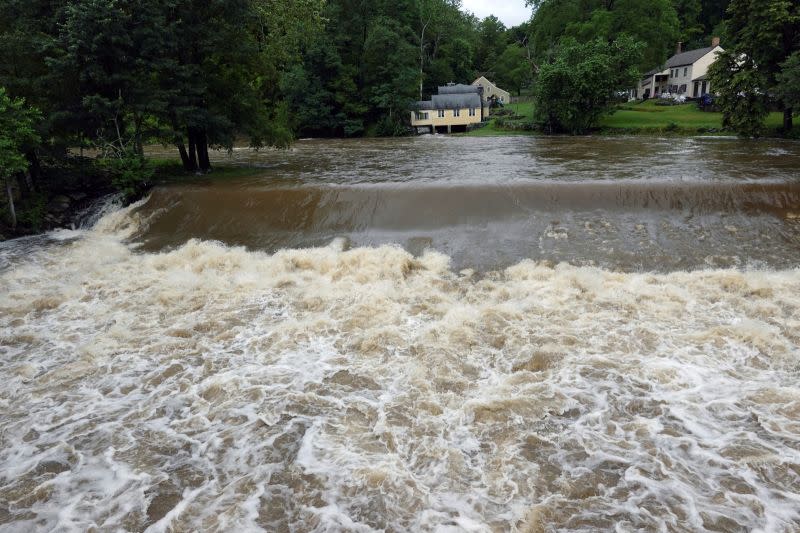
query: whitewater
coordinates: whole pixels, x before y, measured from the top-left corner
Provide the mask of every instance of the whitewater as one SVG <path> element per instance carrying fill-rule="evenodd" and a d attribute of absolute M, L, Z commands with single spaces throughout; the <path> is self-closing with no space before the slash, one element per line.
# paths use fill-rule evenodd
<path fill-rule="evenodd" d="M 365 243 L 338 237 L 316 246 L 266 249 L 193 236 L 155 249 L 147 247 L 147 234 L 175 212 L 155 194 L 127 208 L 110 208 L 90 227 L 0 246 L 0 468 L 0 531 L 573 531 L 798 531 L 800 524 L 800 277 L 791 246 L 776 264 L 676 269 L 640 269 L 638 261 L 619 267 L 553 260 L 533 253 L 492 269 L 467 268 L 431 244 L 418 251 L 394 242 Z M 576 214 L 564 240 L 574 244 L 586 221 Z M 760 213 L 740 215 L 738 225 L 767 216 Z M 796 225 L 795 218 L 782 218 L 781 233 Z M 601 216 L 618 222 L 610 207 Z"/>

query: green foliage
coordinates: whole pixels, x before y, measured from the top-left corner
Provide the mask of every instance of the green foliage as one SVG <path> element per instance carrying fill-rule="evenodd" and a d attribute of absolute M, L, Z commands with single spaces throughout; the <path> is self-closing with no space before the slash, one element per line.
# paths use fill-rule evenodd
<path fill-rule="evenodd" d="M 763 73 L 753 64 L 753 60 L 749 57 L 742 59 L 734 51 L 730 50 L 718 56 L 718 60 L 709 68 L 709 76 L 711 84 L 716 94 L 715 103 L 723 112 L 723 127 L 743 136 L 758 137 L 762 133 L 764 120 L 768 113 L 769 98 L 764 89 L 767 85 L 767 80 Z"/>
<path fill-rule="evenodd" d="M 782 99 L 786 97 L 781 103 L 786 110 L 791 109 L 792 66 L 794 62 L 791 57 L 800 49 L 800 4 L 789 0 L 732 0 L 728 8 L 729 17 L 726 22 L 733 45 L 723 53 L 709 71 L 712 89 L 718 94 L 716 103 L 722 111 L 724 126 L 744 136 L 759 136 L 763 130 L 763 123 L 770 107 L 770 95 L 775 95 Z"/>
<path fill-rule="evenodd" d="M 107 172 L 110 176 L 110 181 L 113 188 L 129 199 L 135 198 L 152 179 L 155 171 L 154 166 L 144 159 L 136 154 L 129 153 L 117 158 L 107 158 L 98 160 L 97 165 L 100 170 Z"/>
<path fill-rule="evenodd" d="M 44 230 L 44 220 L 47 213 L 47 196 L 42 193 L 35 193 L 21 200 L 17 206 L 17 221 L 20 226 L 27 228 L 31 231 L 38 232 Z"/>
<path fill-rule="evenodd" d="M 515 43 L 507 46 L 496 62 L 495 75 L 495 82 L 510 91 L 520 93 L 522 88 L 530 84 L 532 80 L 532 74 L 529 62 L 527 60 L 526 50 Z"/>
<path fill-rule="evenodd" d="M 776 94 L 787 107 L 793 109 L 796 113 L 800 111 L 800 50 L 790 55 L 789 58 L 780 65 L 781 70 L 776 77 L 777 84 L 776 89 Z"/>
<path fill-rule="evenodd" d="M 572 134 L 581 134 L 596 126 L 601 115 L 610 108 L 616 92 L 632 85 L 638 78 L 637 64 L 643 45 L 626 36 L 622 36 L 612 43 L 599 39 L 582 44 L 570 38 L 564 38 L 553 61 L 541 66 L 535 89 L 536 120 L 546 132 L 566 132 Z"/>
<path fill-rule="evenodd" d="M 477 71 L 482 73 L 494 70 L 497 61 L 504 51 L 507 45 L 506 29 L 502 22 L 495 16 L 489 16 L 481 21 L 478 25 L 478 31 L 477 46 L 475 58 L 475 64 Z"/>
<path fill-rule="evenodd" d="M 38 144 L 40 140 L 34 126 L 41 118 L 39 112 L 27 106 L 22 98 L 11 98 L 7 93 L 5 88 L 0 87 L 0 177 L 8 179 L 15 175 L 26 171 L 29 163 L 24 152 L 34 149 Z"/>
<path fill-rule="evenodd" d="M 436 92 L 436 87 L 451 81 L 470 83 L 476 76 L 476 52 L 484 53 L 490 42 L 498 43 L 500 54 L 508 43 L 505 31 L 499 21 L 482 23 L 460 11 L 460 2 L 453 0 L 418 0 L 399 2 L 357 2 L 353 0 L 330 0 L 322 11 L 325 28 L 312 36 L 280 77 L 280 91 L 288 106 L 291 127 L 300 136 L 398 135 L 407 132 L 408 108 L 412 101 Z M 479 27 L 485 28 L 483 41 L 479 42 Z"/>
<path fill-rule="evenodd" d="M 562 37 L 571 37 L 584 44 L 599 38 L 612 42 L 624 34 L 645 45 L 635 65 L 644 71 L 664 62 L 668 55 L 673 50 L 679 34 L 679 23 L 677 13 L 670 0 L 618 0 L 611 2 L 604 0 L 542 0 L 530 3 L 538 6 L 532 22 L 533 30 L 531 38 L 534 58 L 537 63 L 546 62 L 555 52 Z"/>

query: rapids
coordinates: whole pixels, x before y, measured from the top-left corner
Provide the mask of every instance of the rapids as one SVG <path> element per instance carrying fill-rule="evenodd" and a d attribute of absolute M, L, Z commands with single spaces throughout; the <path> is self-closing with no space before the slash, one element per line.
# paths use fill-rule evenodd
<path fill-rule="evenodd" d="M 0 531 L 609 531 L 796 531 L 800 529 L 800 284 L 797 217 L 800 146 L 722 140 L 645 142 L 640 139 L 426 139 L 300 143 L 293 152 L 234 153 L 262 165 L 252 178 L 165 186 L 126 209 L 106 209 L 92 227 L 0 244 Z M 415 177 L 427 145 L 445 167 L 468 160 L 460 177 Z M 665 160 L 657 176 L 648 169 Z"/>

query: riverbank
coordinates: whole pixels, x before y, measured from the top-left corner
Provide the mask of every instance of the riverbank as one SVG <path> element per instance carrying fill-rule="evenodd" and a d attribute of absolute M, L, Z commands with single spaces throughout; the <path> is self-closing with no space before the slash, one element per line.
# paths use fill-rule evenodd
<path fill-rule="evenodd" d="M 201 177 L 185 171 L 178 159 L 149 158 L 146 164 L 152 172 L 151 177 L 137 184 L 132 192 L 121 193 L 119 185 L 108 168 L 101 167 L 94 158 L 76 158 L 63 161 L 57 166 L 44 166 L 36 188 L 26 191 L 17 191 L 15 206 L 17 225 L 12 229 L 7 203 L 0 204 L 0 241 L 49 231 L 60 228 L 73 228 L 79 226 L 84 216 L 100 198 L 116 193 L 128 196 L 124 203 L 138 199 L 156 185 Z M 207 176 L 214 179 L 224 179 L 240 177 L 252 172 L 252 168 L 232 165 L 216 164 Z"/>
<path fill-rule="evenodd" d="M 600 126 L 593 133 L 612 135 L 667 135 L 684 136 L 734 134 L 724 129 L 722 123 L 722 113 L 702 111 L 693 103 L 668 106 L 658 105 L 656 100 L 621 104 L 616 107 L 614 112 L 603 116 L 600 121 Z M 479 137 L 509 135 L 542 135 L 532 127 L 534 112 L 533 102 L 508 104 L 504 109 L 507 114 L 493 117 L 487 125 L 482 128 L 471 131 L 465 135 Z M 766 119 L 764 137 L 785 138 L 781 131 L 782 123 L 782 113 L 772 112 Z M 800 136 L 800 128 L 795 128 L 792 136 Z"/>

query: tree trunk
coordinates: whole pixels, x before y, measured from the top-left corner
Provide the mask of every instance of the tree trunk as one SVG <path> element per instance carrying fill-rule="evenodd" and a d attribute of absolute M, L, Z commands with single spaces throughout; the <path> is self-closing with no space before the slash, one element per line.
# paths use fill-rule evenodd
<path fill-rule="evenodd" d="M 11 218 L 11 225 L 12 229 L 16 229 L 17 221 L 14 203 L 13 193 L 11 183 L 11 177 L 7 177 L 5 180 L 6 184 L 6 190 L 9 207 Z"/>
<path fill-rule="evenodd" d="M 189 156 L 187 152 L 186 148 L 182 140 L 176 143 L 180 156 L 184 170 L 188 171 L 192 171 Z"/>
<path fill-rule="evenodd" d="M 193 128 L 188 128 L 188 141 L 189 151 L 188 156 L 189 164 L 187 170 L 191 172 L 196 172 L 198 167 L 197 160 L 197 155 L 195 137 Z"/>
<path fill-rule="evenodd" d="M 134 126 L 135 150 L 137 155 L 143 158 L 144 157 L 142 135 L 142 131 L 143 116 L 135 113 L 134 118 Z"/>
<path fill-rule="evenodd" d="M 29 188 L 33 191 L 37 191 L 37 187 L 36 183 L 41 179 L 41 166 L 37 154 L 33 149 L 25 153 L 25 156 L 28 162 L 28 172 L 26 175 L 26 179 L 28 179 Z"/>
<path fill-rule="evenodd" d="M 784 109 L 783 122 L 783 128 L 784 132 L 788 132 L 792 130 L 793 126 L 793 109 L 791 108 Z"/>
<path fill-rule="evenodd" d="M 32 192 L 29 185 L 28 175 L 27 171 L 17 174 L 17 181 L 21 198 L 28 198 Z"/>
<path fill-rule="evenodd" d="M 208 145 L 206 131 L 203 129 L 198 130 L 197 144 L 197 148 L 199 168 L 202 172 L 206 173 L 211 171 L 211 167 L 208 152 Z"/>

